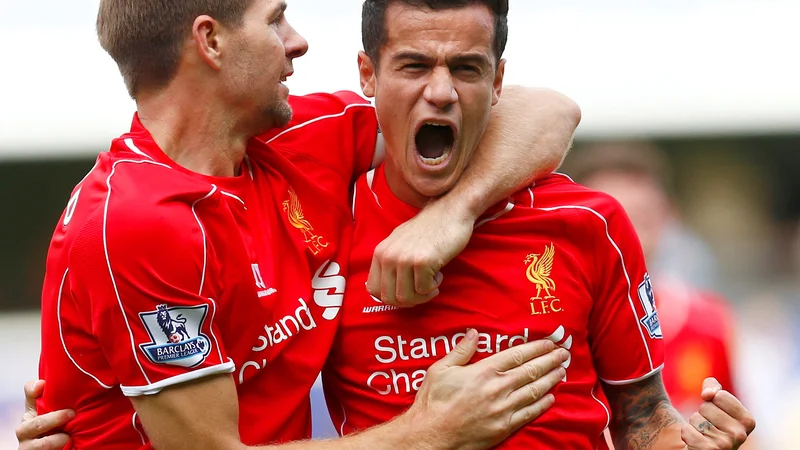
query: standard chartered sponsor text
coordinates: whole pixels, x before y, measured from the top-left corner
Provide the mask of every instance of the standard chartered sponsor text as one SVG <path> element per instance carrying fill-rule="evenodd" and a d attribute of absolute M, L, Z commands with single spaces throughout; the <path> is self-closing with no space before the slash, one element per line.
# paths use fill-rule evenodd
<path fill-rule="evenodd" d="M 391 336 L 380 336 L 374 340 L 375 359 L 382 364 L 388 365 L 385 369 L 376 371 L 369 376 L 366 382 L 368 386 L 381 395 L 402 394 L 418 391 L 428 371 L 420 369 L 412 372 L 399 371 L 389 366 L 400 361 L 420 360 L 432 358 L 439 359 L 451 351 L 466 334 L 462 332 L 432 337 L 419 337 L 407 338 L 401 335 Z M 519 335 L 514 335 L 479 333 L 477 353 L 496 353 L 516 345 L 528 342 L 529 338 L 529 328 L 524 328 Z"/>

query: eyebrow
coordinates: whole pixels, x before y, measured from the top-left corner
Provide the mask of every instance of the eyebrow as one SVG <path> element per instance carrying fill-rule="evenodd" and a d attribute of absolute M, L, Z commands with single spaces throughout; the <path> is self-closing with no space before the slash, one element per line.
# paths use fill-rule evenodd
<path fill-rule="evenodd" d="M 455 57 L 448 59 L 448 64 L 456 65 L 465 64 L 474 64 L 483 67 L 489 66 L 490 62 L 487 56 L 481 53 L 468 53 L 455 56 Z M 418 52 L 412 51 L 402 51 L 394 55 L 393 60 L 408 60 L 418 62 L 429 62 L 435 58 L 430 57 Z"/>
<path fill-rule="evenodd" d="M 271 17 L 275 17 L 281 13 L 285 12 L 288 6 L 287 2 L 284 0 L 277 4 L 275 8 L 273 10 L 271 14 Z"/>

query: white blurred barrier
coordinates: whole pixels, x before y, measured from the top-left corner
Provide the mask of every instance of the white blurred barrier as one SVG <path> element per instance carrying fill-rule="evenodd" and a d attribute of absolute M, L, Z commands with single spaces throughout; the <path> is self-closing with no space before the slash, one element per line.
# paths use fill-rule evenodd
<path fill-rule="evenodd" d="M 13 431 L 20 419 L 23 411 L 23 394 L 22 389 L 25 382 L 37 378 L 40 343 L 40 321 L 38 313 L 0 314 L 0 359 L 3 363 L 0 372 L 0 450 L 9 450 L 17 448 L 17 442 Z"/>

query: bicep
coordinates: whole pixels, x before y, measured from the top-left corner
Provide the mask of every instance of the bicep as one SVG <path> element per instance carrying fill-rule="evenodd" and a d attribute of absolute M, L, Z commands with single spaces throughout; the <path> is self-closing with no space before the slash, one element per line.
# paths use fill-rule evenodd
<path fill-rule="evenodd" d="M 230 375 L 217 375 L 167 388 L 155 395 L 132 397 L 131 400 L 146 433 L 155 449 L 245 449 L 239 437 L 238 426 L 238 407 L 237 394 L 234 382 Z"/>

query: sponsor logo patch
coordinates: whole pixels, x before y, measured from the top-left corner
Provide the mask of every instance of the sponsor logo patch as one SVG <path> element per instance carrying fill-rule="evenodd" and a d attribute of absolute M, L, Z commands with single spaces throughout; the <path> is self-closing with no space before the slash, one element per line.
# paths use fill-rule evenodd
<path fill-rule="evenodd" d="M 638 296 L 642 304 L 645 314 L 640 321 L 646 328 L 651 338 L 662 338 L 663 336 L 657 312 L 653 290 L 649 274 L 645 274 L 644 280 L 642 282 L 638 287 Z"/>
<path fill-rule="evenodd" d="M 151 342 L 147 344 L 139 344 L 141 349 L 150 361 L 156 364 L 166 364 L 184 367 L 194 367 L 202 363 L 211 352 L 211 342 L 207 336 L 200 332 L 208 311 L 208 305 L 201 305 L 193 307 L 174 307 L 170 308 L 165 304 L 157 305 L 157 310 L 138 314 L 151 338 Z"/>

